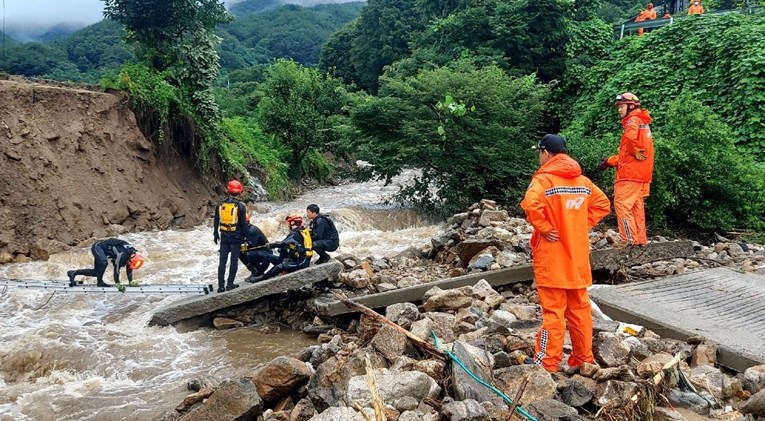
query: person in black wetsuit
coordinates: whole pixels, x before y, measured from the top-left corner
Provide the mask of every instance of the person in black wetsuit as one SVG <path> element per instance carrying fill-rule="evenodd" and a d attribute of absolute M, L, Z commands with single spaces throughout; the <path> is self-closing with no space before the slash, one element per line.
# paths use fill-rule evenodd
<path fill-rule="evenodd" d="M 115 284 L 120 284 L 119 273 L 121 268 L 125 266 L 128 282 L 132 282 L 132 276 L 133 270 L 142 267 L 144 262 L 143 257 L 137 253 L 136 249 L 126 241 L 114 238 L 98 241 L 92 245 L 91 252 L 94 257 L 94 269 L 80 269 L 67 271 L 70 287 L 76 286 L 75 277 L 79 275 L 96 277 L 97 281 L 97 286 L 104 287 L 108 287 L 113 285 L 104 283 L 103 276 L 106 270 L 109 261 L 111 261 L 114 267 L 113 277 Z"/>
<path fill-rule="evenodd" d="M 327 216 L 320 214 L 320 208 L 315 204 L 310 204 L 306 210 L 307 217 L 311 220 L 309 227 L 311 233 L 313 249 L 319 256 L 316 265 L 328 262 L 330 258 L 328 251 L 336 251 L 339 247 L 339 237 L 338 232 L 334 224 Z"/>
<path fill-rule="evenodd" d="M 296 213 L 292 213 L 285 219 L 290 228 L 290 233 L 280 242 L 269 243 L 269 247 L 274 248 L 279 248 L 279 256 L 273 256 L 268 259 L 276 265 L 264 274 L 247 280 L 250 282 L 257 282 L 268 279 L 281 274 L 293 272 L 305 268 L 309 267 L 313 252 L 311 246 L 311 236 L 307 229 L 303 228 L 303 223 L 302 216 Z"/>
<path fill-rule="evenodd" d="M 220 253 L 218 271 L 218 293 L 232 290 L 240 286 L 234 283 L 238 267 L 238 262 L 242 244 L 245 240 L 244 235 L 247 215 L 245 206 L 238 198 L 244 188 L 239 180 L 231 180 L 226 187 L 230 196 L 220 202 L 216 209 L 213 223 L 214 235 L 214 241 L 216 245 L 220 242 Z M 226 264 L 230 256 L 229 272 L 227 285 L 224 280 L 226 268 Z"/>
<path fill-rule="evenodd" d="M 245 227 L 245 241 L 242 245 L 241 253 L 239 259 L 252 274 L 245 280 L 249 281 L 253 278 L 265 273 L 269 266 L 271 261 L 270 256 L 274 256 L 271 250 L 268 246 L 268 240 L 260 228 L 255 225 L 250 223 L 250 218 L 247 214 L 246 219 L 247 224 Z"/>

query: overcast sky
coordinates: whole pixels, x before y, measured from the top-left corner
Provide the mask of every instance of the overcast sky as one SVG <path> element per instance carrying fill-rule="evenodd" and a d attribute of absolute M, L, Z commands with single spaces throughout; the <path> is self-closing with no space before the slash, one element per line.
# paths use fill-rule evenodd
<path fill-rule="evenodd" d="M 89 24 L 102 20 L 103 4 L 102 0 L 5 0 L 5 17 L 7 23 L 20 23 L 24 22 L 37 23 L 64 22 L 75 22 Z M 237 2 L 230 0 L 226 3 L 232 3 Z"/>

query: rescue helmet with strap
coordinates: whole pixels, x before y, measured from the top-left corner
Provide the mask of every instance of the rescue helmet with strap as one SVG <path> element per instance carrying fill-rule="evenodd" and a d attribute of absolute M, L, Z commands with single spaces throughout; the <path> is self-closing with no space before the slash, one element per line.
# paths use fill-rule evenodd
<path fill-rule="evenodd" d="M 232 194 L 237 195 L 241 193 L 243 189 L 243 187 L 242 183 L 237 180 L 230 180 L 227 186 L 227 189 L 228 193 Z"/>
<path fill-rule="evenodd" d="M 144 259 L 142 255 L 136 252 L 131 257 L 128 262 L 130 269 L 135 270 L 139 269 L 143 266 L 144 262 Z"/>
<path fill-rule="evenodd" d="M 301 215 L 299 213 L 294 212 L 290 214 L 286 217 L 286 221 L 291 230 L 302 228 L 303 224 L 303 219 Z"/>
<path fill-rule="evenodd" d="M 626 104 L 631 105 L 640 106 L 640 101 L 638 97 L 634 94 L 630 92 L 626 92 L 616 96 L 615 104 L 618 106 L 622 104 Z"/>

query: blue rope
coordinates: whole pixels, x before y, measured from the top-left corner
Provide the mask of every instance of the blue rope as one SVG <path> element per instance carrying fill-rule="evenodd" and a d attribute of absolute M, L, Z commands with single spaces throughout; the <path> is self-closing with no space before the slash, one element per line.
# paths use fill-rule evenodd
<path fill-rule="evenodd" d="M 451 352 L 445 349 L 441 350 L 441 351 L 451 358 L 455 362 L 469 375 L 480 384 L 488 388 L 499 396 L 509 405 L 513 405 L 512 399 L 507 396 L 498 389 L 479 378 L 473 373 Z M 516 408 L 518 412 L 530 421 L 538 421 L 536 418 L 527 412 L 522 407 L 518 406 Z M 434 340 L 436 348 L 439 348 L 439 342 L 435 332 L 431 330 L 431 334 Z"/>

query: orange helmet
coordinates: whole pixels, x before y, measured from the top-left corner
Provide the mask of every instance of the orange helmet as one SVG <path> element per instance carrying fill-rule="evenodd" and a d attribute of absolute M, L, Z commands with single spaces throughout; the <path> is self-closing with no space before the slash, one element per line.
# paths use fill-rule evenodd
<path fill-rule="evenodd" d="M 616 96 L 616 100 L 615 101 L 616 105 L 627 104 L 638 106 L 640 105 L 640 101 L 638 97 L 634 94 L 629 92 L 625 92 Z"/>
<path fill-rule="evenodd" d="M 294 212 L 289 214 L 286 218 L 286 222 L 290 227 L 290 229 L 293 229 L 302 227 L 303 223 L 303 219 L 301 215 L 298 213 Z"/>
<path fill-rule="evenodd" d="M 228 192 L 232 194 L 238 194 L 242 193 L 243 187 L 242 183 L 237 180 L 232 180 L 228 182 L 227 188 Z"/>
<path fill-rule="evenodd" d="M 134 270 L 139 269 L 143 266 L 144 262 L 144 258 L 138 253 L 135 253 L 130 259 L 128 263 L 130 268 Z"/>

